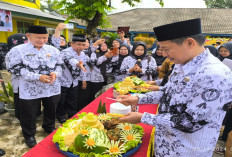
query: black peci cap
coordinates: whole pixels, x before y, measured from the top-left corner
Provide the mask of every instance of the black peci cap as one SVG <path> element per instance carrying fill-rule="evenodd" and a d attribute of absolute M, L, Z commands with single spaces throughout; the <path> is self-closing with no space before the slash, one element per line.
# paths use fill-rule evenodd
<path fill-rule="evenodd" d="M 44 26 L 32 25 L 34 26 L 30 26 L 28 30 L 28 33 L 41 34 L 48 34 L 46 27 Z"/>
<path fill-rule="evenodd" d="M 202 33 L 201 28 L 201 19 L 197 18 L 198 19 L 194 19 L 183 21 L 177 22 L 169 24 L 156 27 L 153 28 L 154 31 L 158 41 L 163 41 L 170 40 L 183 37 L 199 34 L 201 34 Z"/>
<path fill-rule="evenodd" d="M 72 41 L 76 41 L 85 42 L 86 40 L 85 35 L 78 35 L 74 34 L 72 38 Z"/>

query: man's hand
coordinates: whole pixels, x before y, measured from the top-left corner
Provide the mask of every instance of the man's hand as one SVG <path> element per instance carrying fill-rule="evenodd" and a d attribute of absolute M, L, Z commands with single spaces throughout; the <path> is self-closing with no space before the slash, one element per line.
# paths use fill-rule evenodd
<path fill-rule="evenodd" d="M 121 95 L 117 97 L 117 101 L 127 106 L 132 105 L 137 105 L 138 103 L 139 98 L 135 96 Z"/>
<path fill-rule="evenodd" d="M 0 79 L 0 83 L 3 82 L 3 79 Z"/>
<path fill-rule="evenodd" d="M 50 73 L 51 79 L 50 84 L 53 84 L 56 78 L 56 73 L 52 72 Z"/>
<path fill-rule="evenodd" d="M 131 112 L 127 114 L 123 117 L 118 119 L 120 120 L 119 121 L 126 123 L 130 123 L 134 124 L 141 123 L 141 119 L 143 115 L 143 113 L 135 112 Z"/>
<path fill-rule="evenodd" d="M 97 47 L 105 42 L 105 39 L 101 39 L 97 40 L 95 43 L 91 44 L 95 47 Z"/>
<path fill-rule="evenodd" d="M 60 31 L 64 30 L 66 28 L 66 24 L 62 23 L 59 23 L 55 30 L 54 37 L 56 38 L 60 38 Z"/>
<path fill-rule="evenodd" d="M 145 83 L 152 85 L 156 85 L 156 81 L 148 81 Z"/>
<path fill-rule="evenodd" d="M 152 86 L 147 87 L 147 89 L 148 89 L 152 91 L 159 91 L 159 86 L 154 85 Z"/>
<path fill-rule="evenodd" d="M 87 85 L 86 81 L 82 81 L 82 89 L 86 89 Z"/>
<path fill-rule="evenodd" d="M 52 76 L 42 75 L 41 75 L 39 79 L 39 81 L 43 82 L 44 83 L 50 83 L 52 78 L 50 77 Z"/>
<path fill-rule="evenodd" d="M 76 64 L 76 66 L 85 72 L 87 72 L 87 70 L 86 70 L 82 61 L 78 61 L 80 62 Z"/>
<path fill-rule="evenodd" d="M 65 29 L 66 28 L 66 24 L 62 23 L 59 23 L 55 30 L 56 31 L 61 31 Z"/>

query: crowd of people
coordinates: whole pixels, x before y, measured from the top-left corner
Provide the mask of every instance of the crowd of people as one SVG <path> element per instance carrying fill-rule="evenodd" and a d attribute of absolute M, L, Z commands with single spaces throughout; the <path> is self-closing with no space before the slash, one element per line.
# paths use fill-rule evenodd
<path fill-rule="evenodd" d="M 42 126 L 45 132 L 50 133 L 55 130 L 55 118 L 62 124 L 96 98 L 95 97 L 96 93 L 108 84 L 122 81 L 125 77 L 135 75 L 148 83 L 154 85 L 148 88 L 154 92 L 147 93 L 144 97 L 123 96 L 119 96 L 118 101 L 126 105 L 134 105 L 148 103 L 159 103 L 159 115 L 154 115 L 147 113 L 131 113 L 120 119 L 124 122 L 137 123 L 141 122 L 156 127 L 154 156 L 212 156 L 212 149 L 200 149 L 215 147 L 225 113 L 232 99 L 231 96 L 232 73 L 222 62 L 225 58 L 232 59 L 232 42 L 228 42 L 221 45 L 218 49 L 213 46 L 204 46 L 205 37 L 201 34 L 200 23 L 200 19 L 196 19 L 174 23 L 154 28 L 155 34 L 159 42 L 151 55 L 148 54 L 146 45 L 143 41 L 136 42 L 132 45 L 126 40 L 124 32 L 119 33 L 120 38 L 113 41 L 112 48 L 107 47 L 106 39 L 97 38 L 91 41 L 83 35 L 73 35 L 70 46 L 68 46 L 66 38 L 59 33 L 65 28 L 65 24 L 59 24 L 56 29 L 55 34 L 49 37 L 46 27 L 42 26 L 30 26 L 27 35 L 15 34 L 9 38 L 11 44 L 10 49 L 5 58 L 6 66 L 7 70 L 12 74 L 12 83 L 14 92 L 15 114 L 20 123 L 26 144 L 30 147 L 35 146 L 37 142 L 34 136 L 36 132 L 36 117 L 41 115 L 41 103 L 43 106 L 43 111 L 44 121 Z M 231 129 L 231 125 L 228 120 L 224 120 L 226 127 L 226 132 L 222 137 L 225 141 Z M 231 108 L 225 116 L 231 118 Z M 16 41 L 16 37 L 21 39 Z M 196 151 L 192 151 L 195 147 Z"/>

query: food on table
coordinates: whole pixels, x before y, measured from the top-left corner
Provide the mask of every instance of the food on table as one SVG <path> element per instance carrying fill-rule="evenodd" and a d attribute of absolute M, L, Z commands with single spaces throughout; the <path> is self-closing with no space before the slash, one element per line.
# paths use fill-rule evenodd
<path fill-rule="evenodd" d="M 126 114 L 130 112 L 131 112 L 131 106 L 130 105 L 128 106 L 123 105 L 122 103 L 116 102 L 117 103 L 112 103 L 110 106 L 110 113 L 111 113 Z"/>
<path fill-rule="evenodd" d="M 124 115 L 123 114 L 113 113 L 108 113 L 106 114 L 112 117 L 124 117 Z"/>
<path fill-rule="evenodd" d="M 100 102 L 98 106 L 97 113 L 106 113 L 106 107 L 104 102 L 102 106 L 102 101 L 100 99 Z"/>
<path fill-rule="evenodd" d="M 83 133 L 77 135 L 74 141 L 74 145 L 75 151 L 83 153 L 94 152 L 94 153 L 98 153 L 100 154 L 105 152 L 106 151 L 109 144 L 109 139 L 105 132 L 95 128 L 88 128 L 88 130 L 85 128 L 83 128 L 84 135 Z"/>
<path fill-rule="evenodd" d="M 103 113 L 104 114 L 99 114 L 98 119 L 98 120 L 103 121 L 105 121 L 111 119 L 111 116 L 107 114 Z"/>
<path fill-rule="evenodd" d="M 115 129 L 120 122 L 118 119 L 119 118 L 112 118 L 111 120 L 107 120 L 103 121 L 102 122 L 104 126 L 104 127 L 106 130 Z"/>
<path fill-rule="evenodd" d="M 118 82 L 114 84 L 114 88 L 115 88 L 117 93 L 119 93 L 119 95 L 123 95 L 127 94 L 131 92 L 132 93 L 145 93 L 151 91 L 147 88 L 151 86 L 152 85 L 148 84 L 147 83 L 136 76 L 129 76 L 131 77 L 126 77 L 122 82 Z"/>
<path fill-rule="evenodd" d="M 98 120 L 96 116 L 95 117 L 93 113 L 88 113 L 87 116 L 86 116 L 82 119 L 82 123 L 80 123 L 81 126 L 86 127 L 96 128 L 100 130 L 104 130 L 104 127 L 102 123 Z"/>
<path fill-rule="evenodd" d="M 138 125 L 127 123 L 121 123 L 118 119 L 118 117 L 122 117 L 123 115 L 114 113 L 100 114 L 97 116 L 92 113 L 82 113 L 78 115 L 79 119 L 74 118 L 66 121 L 56 132 L 53 137 L 53 142 L 58 144 L 60 150 L 70 152 L 75 155 L 84 156 L 102 156 L 106 157 L 115 156 L 115 157 L 120 156 L 130 150 L 137 146 L 141 141 L 143 134 L 143 128 Z M 100 122 L 102 126 L 103 124 L 105 129 L 101 130 L 100 131 L 100 127 L 94 128 L 96 123 Z"/>

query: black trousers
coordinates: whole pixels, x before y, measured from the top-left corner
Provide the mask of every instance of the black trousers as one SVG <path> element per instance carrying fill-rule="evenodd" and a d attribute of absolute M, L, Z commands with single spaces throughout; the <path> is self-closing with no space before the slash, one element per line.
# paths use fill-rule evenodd
<path fill-rule="evenodd" d="M 14 100 L 15 112 L 15 116 L 20 122 L 20 113 L 19 98 L 19 93 L 14 93 Z M 39 111 L 38 109 L 37 117 L 41 115 L 41 105 Z"/>
<path fill-rule="evenodd" d="M 77 107 L 77 111 L 79 111 L 85 107 L 87 105 L 94 100 L 92 96 L 91 98 L 91 95 L 92 85 L 90 81 L 86 81 L 87 85 L 86 89 L 83 89 L 82 86 L 82 81 L 79 81 L 78 86 L 79 86 L 78 89 L 78 100 Z"/>
<path fill-rule="evenodd" d="M 19 121 L 20 119 L 20 112 L 19 99 L 19 93 L 14 93 L 14 100 L 15 112 L 15 116 Z"/>
<path fill-rule="evenodd" d="M 65 87 L 61 87 L 61 94 L 56 110 L 56 118 L 59 119 L 57 120 L 66 118 L 66 113 L 68 114 L 68 118 L 70 118 L 76 114 L 77 112 L 77 106 L 78 90 L 78 86 L 72 87 L 72 84 L 70 88 Z"/>
<path fill-rule="evenodd" d="M 44 116 L 42 128 L 46 130 L 55 129 L 55 120 L 56 106 L 58 102 L 60 95 L 56 95 L 54 96 L 41 98 L 37 99 L 27 100 L 23 99 L 19 99 L 20 115 L 20 123 L 24 137 L 27 138 L 35 135 L 36 131 L 36 122 L 35 124 L 37 114 L 41 107 L 41 100 L 44 107 Z"/>
<path fill-rule="evenodd" d="M 95 83 L 97 82 L 92 82 L 92 88 L 91 95 L 91 99 L 95 100 L 93 99 L 95 99 L 95 94 L 102 89 L 102 87 L 106 85 L 108 83 L 104 82 L 99 82 Z"/>
<path fill-rule="evenodd" d="M 232 129 L 232 108 L 230 108 L 227 112 L 225 118 L 224 119 L 224 123 L 225 127 L 223 133 L 221 137 L 223 141 L 226 141 L 229 133 Z"/>

